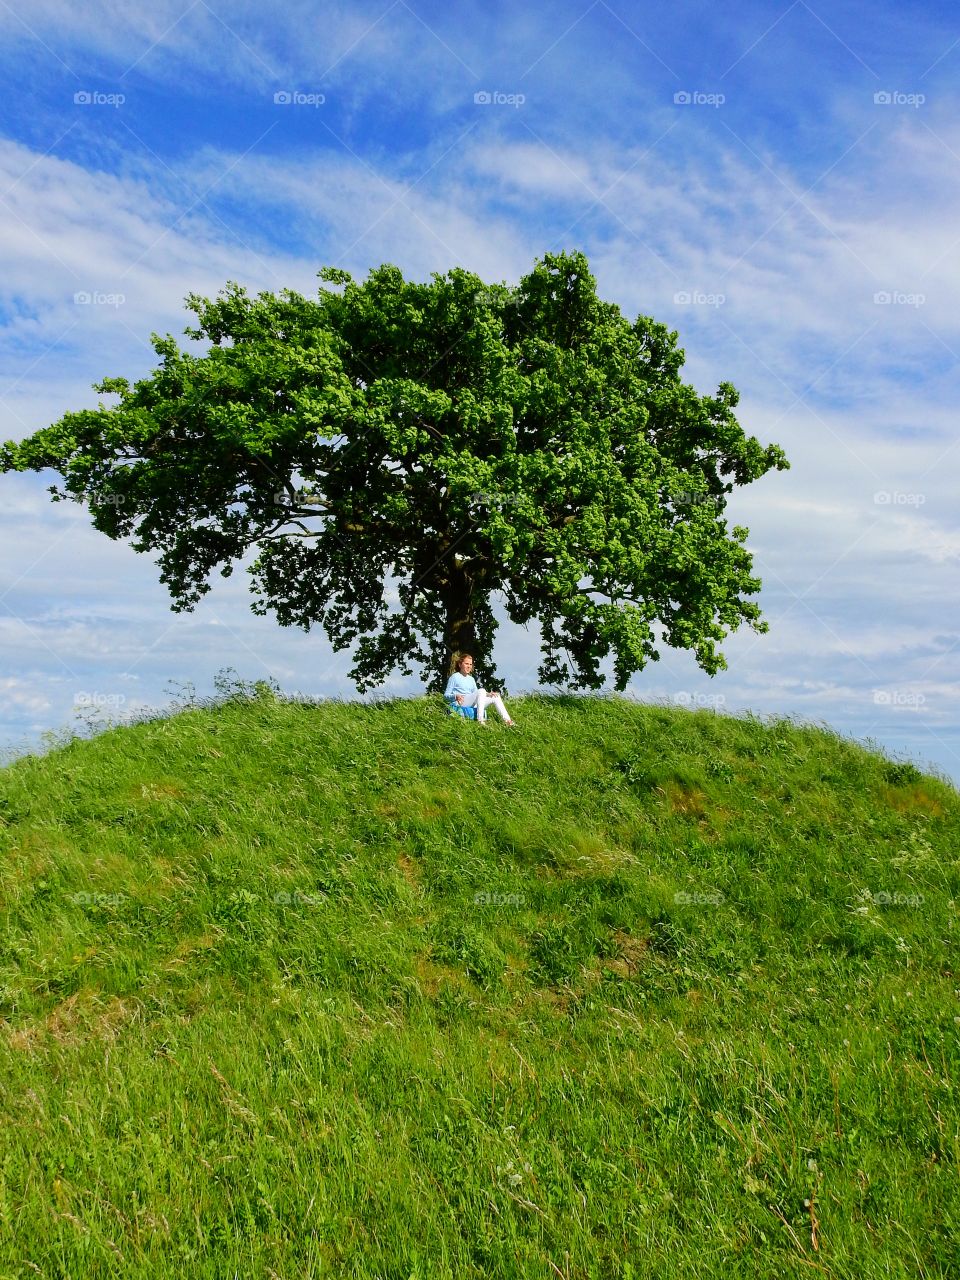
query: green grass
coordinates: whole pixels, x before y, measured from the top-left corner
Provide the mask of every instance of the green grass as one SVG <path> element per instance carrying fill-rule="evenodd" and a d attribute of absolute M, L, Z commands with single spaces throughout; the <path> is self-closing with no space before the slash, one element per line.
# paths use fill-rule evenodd
<path fill-rule="evenodd" d="M 379 704 L 288 702 L 263 686 L 21 759 L 0 771 L 0 1277 L 27 1277 L 257 1277 L 504 1278 L 955 1277 L 960 1275 L 960 1013 L 956 900 L 960 895 L 960 796 L 951 786 L 816 727 L 586 697 L 511 698 L 517 731 L 447 718 L 431 698 Z"/>

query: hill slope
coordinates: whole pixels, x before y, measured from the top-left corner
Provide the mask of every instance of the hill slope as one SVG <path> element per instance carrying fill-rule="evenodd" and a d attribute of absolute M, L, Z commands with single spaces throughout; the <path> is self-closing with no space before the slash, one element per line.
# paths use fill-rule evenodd
<path fill-rule="evenodd" d="M 960 796 L 949 786 L 819 729 L 593 698 L 511 698 L 518 731 L 446 718 L 433 698 L 372 705 L 290 703 L 261 692 L 115 730 L 0 770 L 0 1104 L 0 1275 L 66 1277 L 504 1277 L 957 1276 L 960 1251 L 958 928 Z"/>

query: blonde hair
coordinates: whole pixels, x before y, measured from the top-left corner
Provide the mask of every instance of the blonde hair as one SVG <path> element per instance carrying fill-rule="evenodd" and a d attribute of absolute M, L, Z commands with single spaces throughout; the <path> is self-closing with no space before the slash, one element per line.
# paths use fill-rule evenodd
<path fill-rule="evenodd" d="M 462 662 L 467 658 L 473 659 L 473 655 L 466 652 L 455 654 L 453 658 L 450 673 L 452 675 L 454 671 L 459 671 Z"/>

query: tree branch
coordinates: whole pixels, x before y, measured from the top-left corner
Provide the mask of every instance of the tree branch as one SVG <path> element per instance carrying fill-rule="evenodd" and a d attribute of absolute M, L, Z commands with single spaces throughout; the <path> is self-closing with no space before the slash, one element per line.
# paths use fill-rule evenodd
<path fill-rule="evenodd" d="M 375 532 L 382 535 L 388 534 L 396 538 L 400 535 L 400 531 L 393 525 L 385 521 L 378 521 L 361 523 L 356 521 L 350 521 L 339 526 L 343 531 L 360 533 Z M 288 508 L 289 514 L 277 524 L 272 532 L 280 528 L 283 524 L 300 517 L 307 517 L 317 515 L 337 516 L 336 508 L 323 503 L 316 503 L 305 507 L 299 506 Z"/>

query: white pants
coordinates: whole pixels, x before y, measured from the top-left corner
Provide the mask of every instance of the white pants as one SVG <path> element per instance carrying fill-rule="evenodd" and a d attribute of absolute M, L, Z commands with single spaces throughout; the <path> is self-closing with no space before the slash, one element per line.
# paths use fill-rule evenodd
<path fill-rule="evenodd" d="M 509 715 L 504 705 L 500 693 L 488 694 L 484 691 L 478 689 L 477 691 L 463 694 L 460 705 L 469 706 L 476 706 L 478 722 L 485 722 L 487 707 L 491 705 L 495 707 L 504 721 L 510 720 Z"/>

